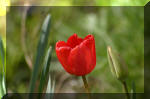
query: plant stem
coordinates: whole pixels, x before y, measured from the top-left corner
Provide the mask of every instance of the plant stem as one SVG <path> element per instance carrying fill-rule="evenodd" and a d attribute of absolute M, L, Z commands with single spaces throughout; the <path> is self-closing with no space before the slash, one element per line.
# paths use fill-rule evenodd
<path fill-rule="evenodd" d="M 126 98 L 129 99 L 130 99 L 129 93 L 128 90 L 127 85 L 125 81 L 122 82 L 126 95 Z"/>
<path fill-rule="evenodd" d="M 82 78 L 86 92 L 87 94 L 88 92 L 88 98 L 91 99 L 91 97 L 88 84 L 86 78 L 86 76 L 82 76 Z"/>

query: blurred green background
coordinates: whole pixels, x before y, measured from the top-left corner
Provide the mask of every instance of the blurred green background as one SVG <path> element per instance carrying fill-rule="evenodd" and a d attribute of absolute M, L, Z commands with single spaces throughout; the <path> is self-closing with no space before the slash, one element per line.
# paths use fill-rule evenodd
<path fill-rule="evenodd" d="M 129 71 L 129 77 L 127 82 L 129 89 L 131 89 L 131 85 L 134 80 L 136 87 L 136 91 L 140 93 L 144 91 L 144 7 L 82 7 L 78 7 L 29 7 L 27 12 L 25 21 L 26 25 L 22 27 L 24 20 L 24 10 L 28 7 L 10 7 L 7 16 L 7 50 L 6 54 L 7 58 L 7 86 L 8 92 L 27 92 L 31 75 L 32 70 L 30 69 L 29 65 L 25 60 L 25 55 L 26 53 L 30 56 L 31 64 L 33 64 L 35 59 L 37 46 L 40 34 L 41 26 L 46 15 L 49 13 L 51 14 L 51 28 L 49 38 L 49 46 L 55 47 L 55 43 L 60 40 L 66 41 L 71 34 L 77 33 L 80 37 L 84 38 L 86 35 L 91 34 L 95 36 L 96 48 L 97 63 L 95 69 L 91 73 L 87 75 L 89 84 L 91 89 L 91 92 L 96 93 L 122 93 L 123 91 L 121 83 L 113 77 L 108 65 L 107 56 L 107 46 L 109 45 L 113 47 L 124 59 L 128 67 Z M 61 92 L 65 93 L 72 92 L 84 92 L 83 83 L 81 77 L 77 77 L 69 74 L 65 72 L 58 60 L 56 56 L 55 50 L 54 49 L 52 55 L 51 68 L 51 75 L 55 76 L 56 83 L 55 92 Z M 22 34 L 23 28 L 27 29 L 25 35 Z M 24 49 L 22 39 L 25 39 L 25 53 Z M 37 80 L 37 85 L 39 83 Z"/>
<path fill-rule="evenodd" d="M 113 77 L 108 65 L 107 56 L 107 46 L 110 45 L 123 57 L 129 69 L 129 77 L 127 82 L 129 89 L 131 89 L 131 85 L 134 80 L 136 87 L 136 92 L 140 93 L 144 91 L 144 7 L 80 7 L 83 6 L 143 6 L 150 0 L 85 0 L 48 0 L 44 1 L 38 0 L 30 2 L 29 0 L 11 0 L 10 5 L 21 6 L 19 7 L 7 7 L 7 27 L 6 24 L 6 15 L 0 16 L 0 35 L 3 41 L 5 50 L 6 52 L 6 37 L 7 39 L 7 50 L 6 54 L 7 58 L 7 84 L 6 84 L 8 92 L 28 92 L 30 79 L 31 78 L 32 68 L 35 61 L 37 45 L 39 39 L 41 27 L 44 19 L 49 12 L 52 16 L 52 20 L 50 33 L 49 40 L 49 46 L 55 47 L 55 43 L 59 40 L 63 40 L 66 41 L 73 33 L 77 33 L 80 37 L 84 38 L 87 34 L 94 34 L 96 42 L 96 47 L 97 63 L 96 67 L 87 77 L 91 88 L 91 92 L 96 93 L 122 93 L 123 91 L 121 83 Z M 81 77 L 77 77 L 69 74 L 65 72 L 60 63 L 59 63 L 54 50 L 52 54 L 51 71 L 51 75 L 55 76 L 56 83 L 55 92 L 79 92 L 84 92 L 83 83 Z M 42 7 L 43 6 L 80 6 L 78 7 Z M 42 6 L 40 7 L 20 7 L 24 5 L 28 6 L 31 5 L 37 5 Z M 26 55 L 30 57 L 28 63 L 25 58 Z M 24 9 L 28 9 L 27 15 L 26 13 Z M 26 32 L 25 36 L 23 32 L 24 28 Z M 22 39 L 26 40 L 23 45 Z M 36 85 L 38 88 L 39 78 Z M 6 35 L 6 27 L 7 29 L 7 38 Z"/>
<path fill-rule="evenodd" d="M 33 5 L 48 6 L 72 6 L 74 5 L 83 6 L 87 5 L 92 6 L 90 5 L 97 6 L 143 6 L 150 0 L 32 0 Z M 11 0 L 12 5 L 19 5 L 25 3 L 29 4 L 30 0 Z"/>

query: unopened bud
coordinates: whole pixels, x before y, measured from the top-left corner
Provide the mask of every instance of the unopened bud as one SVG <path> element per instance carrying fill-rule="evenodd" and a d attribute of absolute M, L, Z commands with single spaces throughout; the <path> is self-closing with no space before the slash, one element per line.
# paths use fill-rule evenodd
<path fill-rule="evenodd" d="M 109 64 L 112 72 L 114 76 L 118 79 L 122 81 L 125 81 L 126 77 L 127 79 L 128 74 L 128 70 L 127 66 L 126 66 L 124 61 L 118 54 L 114 52 L 110 46 L 107 47 L 107 52 Z"/>

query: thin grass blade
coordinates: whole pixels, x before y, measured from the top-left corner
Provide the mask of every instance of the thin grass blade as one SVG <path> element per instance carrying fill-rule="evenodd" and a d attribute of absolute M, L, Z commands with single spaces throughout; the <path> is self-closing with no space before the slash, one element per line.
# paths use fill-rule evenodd
<path fill-rule="evenodd" d="M 4 95 L 6 94 L 6 90 L 5 79 L 5 53 L 2 40 L 0 36 L 0 71 L 1 69 L 0 74 L 0 98 Z"/>
<path fill-rule="evenodd" d="M 132 82 L 132 86 L 131 93 L 131 99 L 136 99 L 136 89 L 135 84 L 136 83 Z"/>
<path fill-rule="evenodd" d="M 53 99 L 55 88 L 55 79 L 52 79 L 50 75 L 49 76 L 49 80 L 48 81 L 46 93 L 48 94 L 45 95 L 45 99 Z"/>

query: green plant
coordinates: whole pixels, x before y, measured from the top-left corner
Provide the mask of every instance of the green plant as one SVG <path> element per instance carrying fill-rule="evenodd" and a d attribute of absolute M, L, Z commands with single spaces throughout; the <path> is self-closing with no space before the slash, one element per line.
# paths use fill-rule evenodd
<path fill-rule="evenodd" d="M 2 98 L 6 93 L 6 86 L 5 83 L 6 85 L 5 80 L 5 53 L 2 40 L 0 36 L 0 71 L 1 69 L 0 74 L 0 98 Z"/>
<path fill-rule="evenodd" d="M 40 39 L 38 45 L 37 52 L 35 60 L 35 62 L 33 70 L 31 79 L 29 92 L 32 93 L 34 93 L 35 92 L 36 82 L 38 78 L 39 73 L 41 72 L 40 83 L 39 84 L 39 88 L 38 92 L 41 93 L 43 92 L 44 85 L 47 83 L 46 81 L 48 81 L 47 88 L 47 91 L 45 92 L 49 93 L 49 92 L 53 93 L 54 91 L 54 81 L 49 74 L 50 74 L 50 70 L 49 67 L 50 69 L 51 57 L 52 51 L 52 47 L 48 47 L 50 48 L 47 50 L 46 56 L 45 53 L 45 51 L 47 47 L 50 27 L 50 20 L 51 16 L 48 14 L 44 21 L 43 25 L 42 26 L 41 34 Z M 42 68 L 43 68 L 42 71 L 39 70 Z M 39 95 L 39 99 L 41 96 L 42 95 Z M 45 60 L 44 58 L 45 57 Z M 43 64 L 43 67 L 42 66 Z"/>
<path fill-rule="evenodd" d="M 43 60 L 47 44 L 49 34 L 50 22 L 50 15 L 48 15 L 45 20 L 42 27 L 40 39 L 38 45 L 36 57 L 34 66 L 33 70 L 30 84 L 30 88 L 29 92 L 32 93 L 34 92 L 36 80 L 37 80 L 40 68 L 41 65 Z"/>

